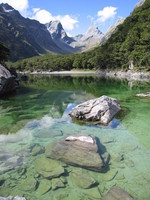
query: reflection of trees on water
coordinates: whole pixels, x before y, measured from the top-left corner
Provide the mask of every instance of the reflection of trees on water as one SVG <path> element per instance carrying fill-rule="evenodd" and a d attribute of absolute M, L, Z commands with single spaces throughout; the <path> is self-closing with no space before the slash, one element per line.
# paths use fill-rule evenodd
<path fill-rule="evenodd" d="M 29 77 L 28 82 L 22 82 L 20 90 L 17 91 L 17 95 L 8 98 L 0 101 L 0 108 L 1 106 L 0 115 L 0 133 L 3 134 L 11 133 L 15 133 L 29 121 L 36 119 L 40 119 L 44 115 L 48 115 L 54 118 L 61 118 L 66 108 L 69 103 L 73 103 L 78 104 L 87 100 L 104 95 L 107 95 L 118 99 L 122 105 L 126 101 L 134 96 L 134 94 L 147 91 L 150 87 L 150 83 L 139 83 L 133 82 L 131 91 L 127 81 L 122 80 L 106 79 L 101 79 L 97 77 L 93 76 L 78 77 L 76 76 L 42 76 L 38 75 L 38 76 L 33 75 Z"/>

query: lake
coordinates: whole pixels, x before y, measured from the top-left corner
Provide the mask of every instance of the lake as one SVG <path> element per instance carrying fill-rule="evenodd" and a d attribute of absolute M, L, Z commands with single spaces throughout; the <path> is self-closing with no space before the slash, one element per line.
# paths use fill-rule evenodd
<path fill-rule="evenodd" d="M 94 76 L 29 76 L 28 82 L 22 82 L 20 88 L 15 95 L 8 96 L 0 100 L 0 196 L 6 197 L 10 195 L 15 196 L 23 196 L 27 199 L 36 200 L 34 199 L 45 200 L 92 200 L 99 199 L 107 193 L 112 186 L 118 186 L 131 194 L 137 200 L 150 200 L 150 103 L 150 99 L 136 97 L 136 93 L 142 93 L 150 91 L 150 82 L 128 82 L 124 80 L 104 79 Z M 94 172 L 89 170 L 71 166 L 64 163 L 58 163 L 65 172 L 57 177 L 49 178 L 40 173 L 37 166 L 43 165 L 43 170 L 47 167 L 42 158 L 45 158 L 45 150 L 47 146 L 59 141 L 63 138 L 72 135 L 77 135 L 84 134 L 97 137 L 105 147 L 110 156 L 109 169 L 104 173 Z M 95 124 L 73 121 L 68 114 L 73 107 L 87 100 L 102 96 L 103 94 L 117 99 L 121 103 L 122 111 L 106 126 L 99 124 Z M 71 177 L 73 173 L 81 174 L 85 177 L 89 177 L 97 183 L 86 190 L 84 187 L 84 180 L 75 180 Z M 50 162 L 57 162 L 52 160 Z"/>

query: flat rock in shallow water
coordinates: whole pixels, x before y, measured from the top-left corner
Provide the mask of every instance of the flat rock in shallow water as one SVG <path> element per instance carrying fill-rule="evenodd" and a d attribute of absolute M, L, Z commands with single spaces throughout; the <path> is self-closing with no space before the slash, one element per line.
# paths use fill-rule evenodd
<path fill-rule="evenodd" d="M 44 157 L 37 158 L 35 161 L 35 168 L 37 172 L 45 178 L 50 179 L 58 177 L 65 173 L 65 171 L 63 167 L 61 166 L 60 162 L 54 160 L 48 159 L 43 156 Z"/>
<path fill-rule="evenodd" d="M 15 196 L 17 197 L 8 196 L 10 197 L 0 197 L 0 200 L 27 200 L 23 197 L 21 197 Z"/>
<path fill-rule="evenodd" d="M 65 188 L 65 185 L 60 178 L 54 178 L 56 179 L 52 179 L 52 190 L 56 190 L 60 188 Z"/>
<path fill-rule="evenodd" d="M 81 141 L 80 142 L 79 138 L 83 138 L 83 136 L 78 136 L 80 137 L 75 136 L 71 136 L 67 138 L 55 143 L 51 144 L 46 147 L 46 157 L 62 161 L 73 166 L 80 167 L 91 170 L 96 171 L 102 172 L 105 171 L 105 167 L 106 167 L 108 163 L 104 161 L 106 160 L 110 160 L 107 158 L 103 159 L 103 153 L 107 153 L 105 152 L 107 151 L 103 152 L 102 148 L 100 148 L 100 145 L 103 146 L 99 143 L 98 145 L 98 138 L 88 138 L 91 136 L 87 136 L 87 140 Z M 69 138 L 71 138 L 71 139 L 70 141 Z M 75 139 L 72 140 L 72 138 L 73 138 Z M 92 142 L 87 142 L 90 141 Z"/>
<path fill-rule="evenodd" d="M 148 93 L 138 94 L 136 94 L 136 96 L 141 97 L 146 97 L 150 98 L 150 92 L 146 92 Z"/>
<path fill-rule="evenodd" d="M 129 195 L 131 194 L 129 194 L 125 191 L 122 189 L 118 187 L 114 186 L 115 187 L 112 187 L 110 191 L 106 194 L 106 196 L 101 199 L 103 200 L 135 200 Z"/>
<path fill-rule="evenodd" d="M 96 99 L 90 100 L 81 104 L 78 105 L 74 108 L 72 110 L 69 114 L 71 115 L 69 116 L 76 118 L 80 120 L 91 121 L 97 121 L 103 124 L 108 124 L 119 111 L 121 110 L 119 102 L 115 99 L 111 98 L 107 96 L 101 96 L 101 97 Z"/>
<path fill-rule="evenodd" d="M 76 171 L 71 173 L 71 178 L 73 183 L 80 188 L 85 189 L 91 188 L 92 186 L 96 185 L 96 181 L 91 177 L 87 174 L 82 172 L 83 171 Z"/>
<path fill-rule="evenodd" d="M 19 185 L 19 189 L 22 191 L 31 192 L 35 191 L 37 186 L 37 182 L 36 179 L 30 176 L 27 177 L 27 178 L 22 181 Z"/>
<path fill-rule="evenodd" d="M 38 195 L 40 195 L 40 196 L 46 193 L 52 188 L 51 183 L 51 181 L 49 180 L 44 180 L 46 179 L 42 180 L 41 180 L 39 184 L 39 186 L 37 190 Z"/>

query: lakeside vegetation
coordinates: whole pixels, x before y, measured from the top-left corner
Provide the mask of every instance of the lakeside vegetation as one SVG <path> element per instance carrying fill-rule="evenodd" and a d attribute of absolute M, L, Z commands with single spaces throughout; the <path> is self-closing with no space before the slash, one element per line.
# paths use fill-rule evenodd
<path fill-rule="evenodd" d="M 8 63 L 9 67 L 15 67 L 19 71 L 59 71 L 77 69 L 84 70 L 91 69 L 89 70 L 96 69 L 123 70 L 128 70 L 131 62 L 132 62 L 134 66 L 134 70 L 150 71 L 150 22 L 150 0 L 146 0 L 143 5 L 135 9 L 129 17 L 125 19 L 124 23 L 118 26 L 117 30 L 104 44 L 86 52 L 80 53 L 81 54 L 61 55 L 47 54 L 26 59 L 20 60 L 14 63 Z M 4 48 L 0 52 L 0 58 L 2 61 L 7 59 L 8 55 L 8 49 L 0 43 L 0 48 Z"/>

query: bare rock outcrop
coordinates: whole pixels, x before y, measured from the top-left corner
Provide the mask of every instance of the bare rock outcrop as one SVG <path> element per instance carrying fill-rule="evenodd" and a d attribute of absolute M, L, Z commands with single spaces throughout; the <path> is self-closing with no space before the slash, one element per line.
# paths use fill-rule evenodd
<path fill-rule="evenodd" d="M 105 125 L 109 123 L 117 113 L 121 110 L 120 105 L 120 104 L 116 99 L 106 96 L 101 96 L 100 98 L 94 99 L 88 101 L 78 105 L 74 108 L 73 108 L 69 114 L 72 117 L 76 118 L 80 120 L 91 121 L 97 121 Z"/>
<path fill-rule="evenodd" d="M 98 138 L 94 138 L 90 136 L 70 136 L 66 138 L 57 142 L 52 145 L 51 144 L 47 146 L 46 151 L 46 157 L 49 158 L 62 161 L 63 162 L 70 165 L 87 169 L 94 171 L 102 172 L 106 169 L 109 159 L 109 155 L 106 151 L 106 150 L 103 146 L 99 141 Z"/>
<path fill-rule="evenodd" d="M 3 66 L 0 63 L 0 95 L 1 95 L 15 91 L 18 86 L 19 83 L 18 82 L 15 75 L 13 74 L 11 74 L 11 72 Z"/>

